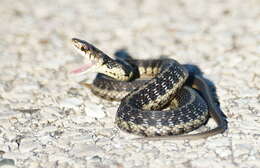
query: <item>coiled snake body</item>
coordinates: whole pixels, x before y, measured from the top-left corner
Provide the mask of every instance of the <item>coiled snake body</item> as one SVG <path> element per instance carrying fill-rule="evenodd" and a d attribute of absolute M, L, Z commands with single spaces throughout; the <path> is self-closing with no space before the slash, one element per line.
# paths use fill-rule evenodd
<path fill-rule="evenodd" d="M 173 59 L 145 60 L 114 60 L 92 45 L 85 41 L 73 37 L 72 41 L 76 49 L 82 54 L 88 58 L 91 62 L 83 67 L 72 71 L 75 73 L 82 73 L 94 71 L 99 73 L 92 84 L 84 84 L 95 94 L 103 98 L 110 100 L 122 100 L 118 109 L 115 122 L 119 128 L 133 134 L 141 135 L 155 139 L 154 137 L 172 138 L 180 138 L 193 139 L 206 137 L 225 131 L 225 123 L 215 105 L 214 100 L 206 83 L 202 78 L 196 75 L 193 76 L 191 84 L 193 88 L 185 84 L 189 74 L 186 68 Z M 219 126 L 212 130 L 197 134 L 179 135 L 191 131 L 202 125 L 208 120 L 209 116 L 213 117 Z M 201 91 L 201 95 L 196 90 Z"/>

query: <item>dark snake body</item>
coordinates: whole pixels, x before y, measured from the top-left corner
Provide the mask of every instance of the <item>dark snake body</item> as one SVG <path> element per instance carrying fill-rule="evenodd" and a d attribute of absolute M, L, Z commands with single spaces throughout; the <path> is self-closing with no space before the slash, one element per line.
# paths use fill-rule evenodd
<path fill-rule="evenodd" d="M 144 60 L 114 60 L 89 43 L 83 40 L 73 38 L 72 41 L 77 50 L 89 59 L 95 62 L 92 69 L 104 74 L 98 74 L 93 84 L 82 83 L 86 86 L 96 95 L 109 100 L 117 100 L 121 102 L 117 112 L 115 122 L 121 129 L 131 133 L 148 137 L 147 139 L 166 139 L 171 138 L 176 139 L 180 138 L 191 139 L 205 138 L 223 132 L 226 128 L 226 122 L 222 117 L 220 109 L 216 106 L 216 102 L 205 79 L 195 74 L 190 75 L 187 69 L 176 61 L 172 59 Z M 195 134 L 179 135 L 191 131 L 206 123 L 210 115 L 218 125 L 216 128 L 205 132 Z M 82 70 L 76 70 L 76 72 Z"/>
<path fill-rule="evenodd" d="M 195 90 L 188 86 L 182 87 L 188 75 L 187 70 L 182 65 L 171 59 L 164 59 L 160 60 L 134 60 L 132 64 L 137 68 L 137 72 L 141 78 L 144 76 L 156 76 L 149 81 L 145 80 L 136 80 L 128 82 L 115 80 L 99 73 L 93 83 L 92 92 L 97 95 L 108 100 L 121 100 L 121 103 L 118 109 L 116 119 L 116 123 L 118 127 L 128 132 L 145 136 L 157 136 L 176 135 L 188 132 L 200 126 L 206 122 L 209 114 L 207 104 Z M 165 106 L 171 104 L 172 109 L 166 110 L 162 110 Z"/>

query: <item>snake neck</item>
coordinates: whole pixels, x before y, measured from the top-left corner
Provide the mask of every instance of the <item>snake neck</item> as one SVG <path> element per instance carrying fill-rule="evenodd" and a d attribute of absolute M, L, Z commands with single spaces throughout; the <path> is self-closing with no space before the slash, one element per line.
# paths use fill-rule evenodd
<path fill-rule="evenodd" d="M 81 72 L 87 73 L 85 72 L 96 72 L 104 74 L 117 80 L 123 81 L 127 81 L 132 80 L 134 75 L 134 71 L 133 67 L 129 64 L 123 61 L 113 59 L 107 55 L 99 49 L 94 46 L 86 41 L 75 38 L 74 39 L 73 37 L 72 42 L 75 48 L 81 55 L 85 57 L 88 63 L 84 68 L 80 68 L 74 71 L 72 71 L 76 73 Z"/>

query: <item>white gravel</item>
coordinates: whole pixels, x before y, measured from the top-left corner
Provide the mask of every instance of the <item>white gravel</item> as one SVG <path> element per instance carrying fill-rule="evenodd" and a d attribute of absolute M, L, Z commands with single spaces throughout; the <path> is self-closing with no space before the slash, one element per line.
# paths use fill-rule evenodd
<path fill-rule="evenodd" d="M 224 167 L 260 168 L 260 21 L 260 0 L 244 0 L 180 1 L 135 0 L 129 1 L 73 0 L 25 0 L 21 1 L 11 0 L 2 0 L 0 7 L 0 109 L 0 168 L 22 167 L 27 168 L 50 167 L 71 168 L 69 167 L 122 168 L 161 167 L 168 168 L 196 167 L 226 168 Z M 78 81 L 70 76 L 69 71 L 82 64 L 82 59 L 71 46 L 70 39 L 74 37 L 82 38 L 96 45 L 105 52 L 111 55 L 119 49 L 126 49 L 133 57 L 145 59 L 158 58 L 163 55 L 176 59 L 180 62 L 194 64 L 200 67 L 205 76 L 215 84 L 221 107 L 227 117 L 228 123 L 228 129 L 224 134 L 196 141 L 160 141 L 152 142 L 131 140 L 136 136 L 127 134 L 117 129 L 114 124 L 114 118 L 118 104 L 102 100 L 94 95 L 86 88 L 79 85 Z M 206 127 L 213 127 L 214 123 L 210 121 Z M 206 130 L 203 126 L 200 130 Z"/>

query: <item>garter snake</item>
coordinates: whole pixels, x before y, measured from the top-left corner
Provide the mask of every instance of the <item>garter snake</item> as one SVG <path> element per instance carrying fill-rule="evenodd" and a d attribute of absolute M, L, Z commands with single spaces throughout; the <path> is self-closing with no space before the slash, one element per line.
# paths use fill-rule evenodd
<path fill-rule="evenodd" d="M 105 99 L 121 101 L 120 105 L 117 111 L 115 122 L 119 128 L 127 132 L 144 136 L 149 139 L 166 139 L 170 138 L 193 139 L 203 138 L 224 132 L 226 128 L 225 121 L 221 115 L 220 111 L 217 107 L 209 87 L 203 78 L 197 75 L 193 75 L 189 77 L 189 71 L 175 60 L 171 59 L 143 60 L 117 60 L 113 59 L 91 44 L 83 40 L 72 38 L 73 45 L 86 59 L 89 63 L 71 72 L 82 74 L 88 72 L 98 72 L 97 76 L 92 84 L 84 84 L 96 95 Z M 216 128 L 202 133 L 181 135 L 195 129 L 206 123 L 209 117 L 212 117 L 218 125 Z M 185 81 L 190 77 L 189 84 Z"/>

